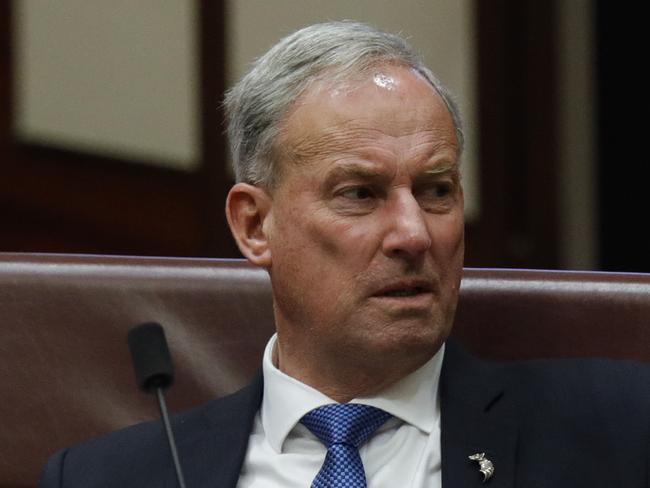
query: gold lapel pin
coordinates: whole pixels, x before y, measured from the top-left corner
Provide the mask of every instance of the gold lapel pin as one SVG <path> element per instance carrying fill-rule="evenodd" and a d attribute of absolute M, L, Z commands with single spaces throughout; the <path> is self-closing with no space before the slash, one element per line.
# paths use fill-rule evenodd
<path fill-rule="evenodd" d="M 493 463 L 489 459 L 485 457 L 485 452 L 481 453 L 477 453 L 469 456 L 470 460 L 478 462 L 480 472 L 484 475 L 483 482 L 485 482 L 493 476 L 495 469 Z"/>

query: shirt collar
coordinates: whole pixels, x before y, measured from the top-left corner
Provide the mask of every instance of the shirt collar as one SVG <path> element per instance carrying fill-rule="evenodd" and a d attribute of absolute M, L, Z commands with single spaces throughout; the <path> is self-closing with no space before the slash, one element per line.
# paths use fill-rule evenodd
<path fill-rule="evenodd" d="M 279 453 L 287 436 L 306 413 L 320 406 L 336 402 L 321 392 L 289 376 L 277 369 L 273 363 L 273 352 L 277 337 L 273 334 L 266 347 L 263 358 L 264 389 L 261 410 L 261 419 L 266 437 L 272 448 Z M 420 368 L 376 395 L 352 399 L 351 403 L 362 403 L 380 408 L 407 423 L 411 424 L 427 434 L 431 433 L 440 417 L 440 409 L 438 395 L 438 386 L 444 351 L 444 343 L 439 351 L 426 363 Z"/>

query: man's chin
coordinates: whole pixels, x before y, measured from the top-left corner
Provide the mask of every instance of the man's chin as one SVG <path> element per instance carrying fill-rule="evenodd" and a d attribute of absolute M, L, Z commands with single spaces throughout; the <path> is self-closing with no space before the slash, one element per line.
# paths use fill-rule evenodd
<path fill-rule="evenodd" d="M 378 360 L 392 358 L 393 361 L 414 361 L 427 360 L 437 352 L 447 337 L 447 333 L 441 329 L 431 329 L 430 323 L 428 329 L 416 326 L 408 321 L 393 324 L 393 330 L 386 330 L 379 336 L 369 339 L 366 343 L 366 347 L 369 352 L 369 356 L 373 356 Z"/>

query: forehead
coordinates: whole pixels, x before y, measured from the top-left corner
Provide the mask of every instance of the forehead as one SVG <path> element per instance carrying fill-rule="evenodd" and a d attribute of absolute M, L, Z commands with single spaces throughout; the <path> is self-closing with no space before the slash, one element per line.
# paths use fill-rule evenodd
<path fill-rule="evenodd" d="M 297 164 L 313 163 L 355 153 L 393 153 L 409 151 L 447 152 L 450 159 L 457 159 L 458 146 L 452 118 L 443 100 L 426 79 L 410 68 L 390 65 L 378 67 L 353 81 L 342 82 L 320 81 L 311 86 L 296 102 L 282 124 L 279 146 L 283 162 Z"/>

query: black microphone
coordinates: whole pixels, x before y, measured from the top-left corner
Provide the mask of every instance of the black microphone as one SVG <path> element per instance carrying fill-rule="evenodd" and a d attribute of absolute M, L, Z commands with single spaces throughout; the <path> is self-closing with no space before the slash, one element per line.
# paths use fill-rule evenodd
<path fill-rule="evenodd" d="M 164 390 L 173 384 L 173 369 L 171 357 L 162 326 L 156 323 L 145 323 L 128 330 L 128 341 L 138 386 L 147 393 L 156 393 L 161 414 L 172 455 L 177 478 L 180 488 L 186 488 L 183 474 L 170 421 L 164 396 Z"/>

